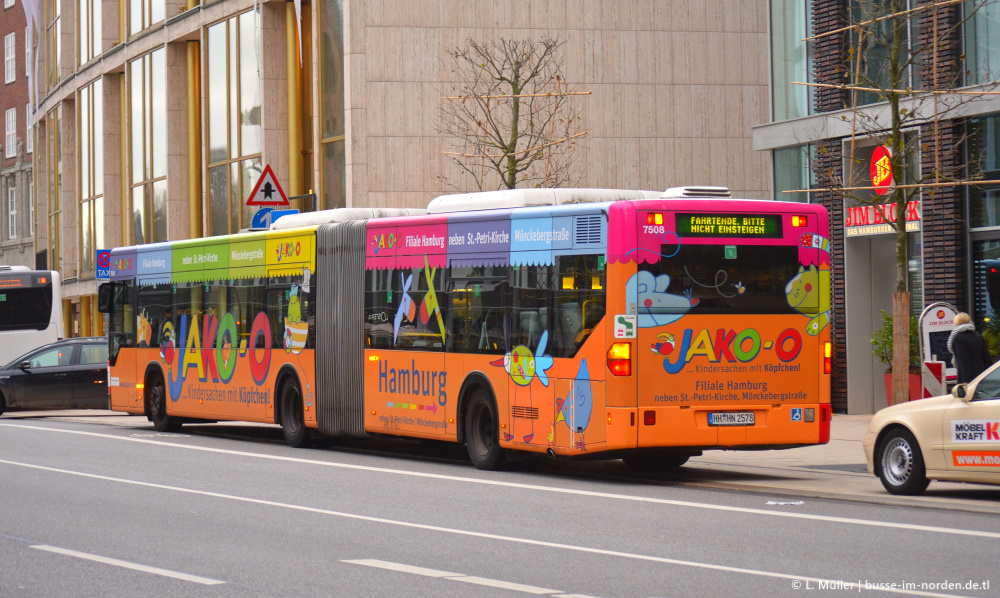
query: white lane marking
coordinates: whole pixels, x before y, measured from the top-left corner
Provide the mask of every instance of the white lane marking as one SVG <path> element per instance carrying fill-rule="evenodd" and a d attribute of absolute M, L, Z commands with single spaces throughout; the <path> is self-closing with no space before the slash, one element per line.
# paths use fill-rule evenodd
<path fill-rule="evenodd" d="M 509 590 L 539 595 L 561 594 L 561 591 L 494 579 L 471 576 L 409 565 L 373 559 L 359 559 L 357 560 L 342 560 L 341 562 L 430 577 L 444 579 Z"/>
<path fill-rule="evenodd" d="M 483 479 L 332 462 L 198 446 L 186 445 L 149 439 L 135 438 L 73 430 L 65 430 L 40 426 L 9 424 L 0 424 L 0 427 L 10 427 L 80 435 L 122 441 L 213 453 L 335 468 L 450 481 L 455 482 L 599 498 L 748 514 L 842 524 L 987 538 L 1000 540 L 1000 532 L 994 532 L 890 522 L 782 511 L 777 511 L 637 496 Z"/>
<path fill-rule="evenodd" d="M 48 545 L 33 545 L 31 548 L 106 564 L 134 570 L 206 585 L 216 585 L 223 584 L 226 582 L 208 578 L 150 566 L 130 562 Z"/>
<path fill-rule="evenodd" d="M 407 528 L 535 546 L 630 559 L 766 577 L 804 581 L 845 584 L 841 581 L 720 565 L 639 554 L 501 535 L 362 515 L 272 501 L 126 479 L 11 461 L 0 459 L 0 463 L 34 469 L 157 489 L 173 491 L 187 494 L 232 500 L 245 503 L 282 508 L 361 521 L 391 525 Z M 884 589 L 885 592 L 945 598 L 957 598 L 951 595 L 891 589 Z"/>

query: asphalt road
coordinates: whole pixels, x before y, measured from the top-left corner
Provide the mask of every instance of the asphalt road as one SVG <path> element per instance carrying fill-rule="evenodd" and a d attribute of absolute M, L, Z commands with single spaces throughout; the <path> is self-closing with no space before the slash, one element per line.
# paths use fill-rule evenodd
<path fill-rule="evenodd" d="M 743 492 L 725 484 L 714 488 L 703 473 L 692 485 L 684 475 L 635 476 L 618 461 L 601 463 L 524 462 L 505 472 L 477 472 L 454 447 L 394 441 L 330 443 L 298 451 L 281 444 L 279 428 L 231 425 L 187 426 L 179 434 L 158 434 L 141 418 L 119 418 L 114 424 L 46 418 L 0 418 L 0 596 L 597 596 L 813 596 L 851 592 L 869 595 L 1000 596 L 1000 517 L 974 510 L 792 496 L 788 490 Z"/>

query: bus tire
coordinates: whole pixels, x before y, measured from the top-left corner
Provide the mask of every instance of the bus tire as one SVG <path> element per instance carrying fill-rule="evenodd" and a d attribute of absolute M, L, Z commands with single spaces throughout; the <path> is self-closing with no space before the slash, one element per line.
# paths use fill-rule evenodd
<path fill-rule="evenodd" d="M 289 378 L 282 385 L 280 404 L 282 430 L 287 444 L 294 448 L 300 448 L 307 447 L 310 443 L 310 434 L 304 423 L 303 401 L 298 382 L 293 378 Z"/>
<path fill-rule="evenodd" d="M 149 415 L 155 430 L 162 432 L 176 432 L 181 428 L 182 422 L 177 418 L 167 415 L 166 395 L 164 383 L 162 377 L 158 374 L 154 374 L 147 379 L 146 390 L 146 398 Z"/>
<path fill-rule="evenodd" d="M 929 485 L 920 447 L 910 431 L 902 427 L 896 427 L 889 431 L 879 445 L 877 456 L 879 465 L 878 476 L 884 487 L 889 493 L 897 495 L 920 495 Z"/>
<path fill-rule="evenodd" d="M 506 461 L 504 452 L 499 443 L 499 422 L 495 405 L 488 392 L 481 387 L 474 390 L 466 408 L 465 427 L 465 439 L 470 460 L 476 468 L 484 470 L 494 470 L 502 468 Z"/>

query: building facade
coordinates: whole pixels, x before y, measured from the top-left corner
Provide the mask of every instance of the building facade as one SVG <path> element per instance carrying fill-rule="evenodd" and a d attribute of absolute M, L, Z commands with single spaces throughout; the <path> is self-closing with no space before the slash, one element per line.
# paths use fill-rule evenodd
<path fill-rule="evenodd" d="M 300 209 L 364 206 L 422 207 L 437 194 L 475 189 L 445 187 L 441 178 L 458 179 L 442 152 L 446 145 L 435 123 L 444 92 L 453 84 L 446 55 L 470 38 L 539 39 L 548 35 L 562 40 L 563 74 L 576 90 L 591 92 L 578 102 L 587 133 L 577 155 L 581 186 L 660 189 L 687 184 L 728 185 L 739 197 L 772 197 L 768 153 L 752 151 L 751 127 L 768 119 L 767 50 L 767 2 L 621 0 L 617 2 L 549 0 L 421 0 L 417 2 L 336 0 L 291 2 L 238 0 L 28 0 L 38 4 L 27 11 L 36 35 L 37 94 L 34 100 L 37 253 L 63 276 L 66 319 L 73 335 L 100 331 L 95 305 L 95 249 L 230 233 L 247 227 L 252 213 L 244 204 L 265 165 L 270 166 L 283 189 Z"/>
<path fill-rule="evenodd" d="M 3 41 L 3 79 L 0 88 L 0 113 L 3 117 L 4 134 L 0 141 L 0 265 L 35 266 L 33 197 L 34 189 L 32 174 L 33 142 L 28 122 L 30 117 L 28 68 L 31 49 L 29 33 L 21 0 L 3 0 L 3 7 L 0 11 L 0 37 Z"/>
<path fill-rule="evenodd" d="M 770 0 L 772 113 L 770 121 L 754 128 L 754 148 L 771 153 L 776 193 L 781 197 L 823 203 L 831 215 L 833 341 L 834 345 L 833 400 L 835 411 L 869 414 L 886 405 L 885 366 L 872 357 L 872 335 L 883 323 L 882 311 L 891 314 L 896 275 L 896 241 L 894 232 L 867 203 L 880 204 L 872 162 L 877 161 L 888 117 L 887 104 L 876 91 L 854 89 L 866 81 L 884 82 L 887 49 L 872 38 L 860 41 L 847 25 L 865 21 L 867 14 L 888 9 L 889 0 Z M 899 10 L 913 11 L 907 21 L 904 50 L 916 59 L 902 72 L 896 88 L 947 91 L 939 94 L 918 94 L 903 101 L 902 110 L 929 110 L 904 130 L 905 141 L 917 150 L 906 153 L 905 178 L 894 172 L 896 179 L 934 183 L 934 173 L 944 174 L 936 185 L 923 187 L 907 208 L 907 279 L 912 315 L 919 316 L 926 305 L 943 301 L 971 314 L 995 353 L 1000 347 L 1000 222 L 998 184 L 947 184 L 940 181 L 1000 180 L 1000 97 L 996 83 L 1000 70 L 1000 6 L 979 1 L 944 3 L 927 0 L 899 0 Z M 853 188 L 854 199 L 825 189 L 833 184 Z M 933 104 L 941 107 L 935 118 L 927 107 Z"/>

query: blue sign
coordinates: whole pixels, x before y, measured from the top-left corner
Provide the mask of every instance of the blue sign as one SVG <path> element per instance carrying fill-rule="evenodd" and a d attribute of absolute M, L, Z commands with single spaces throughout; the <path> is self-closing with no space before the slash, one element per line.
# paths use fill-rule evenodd
<path fill-rule="evenodd" d="M 791 421 L 796 422 L 803 422 L 802 408 L 791 408 Z"/>
<path fill-rule="evenodd" d="M 252 219 L 250 228 L 253 230 L 266 230 L 270 228 L 271 224 L 283 216 L 300 213 L 297 209 L 291 209 L 279 210 L 269 207 L 262 207 L 254 215 Z"/>
<path fill-rule="evenodd" d="M 110 279 L 110 258 L 111 250 L 96 250 L 96 279 Z"/>
<path fill-rule="evenodd" d="M 267 207 L 262 207 L 253 215 L 250 228 L 255 230 L 268 229 L 269 227 L 269 215 L 273 208 Z"/>

